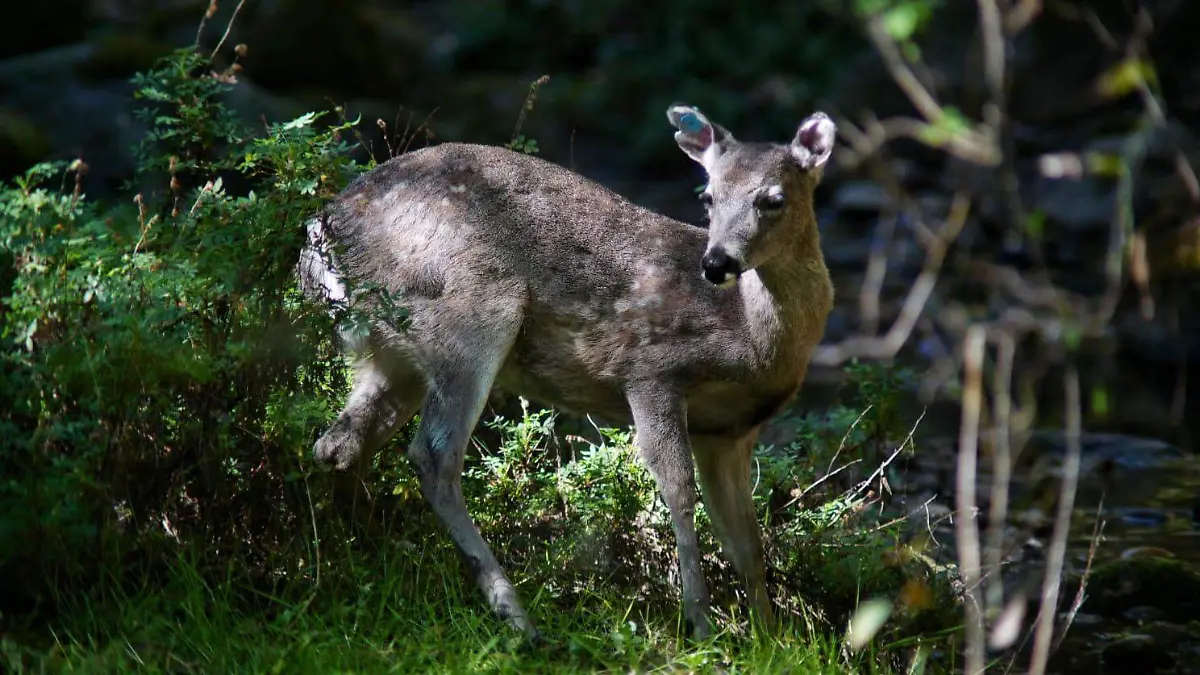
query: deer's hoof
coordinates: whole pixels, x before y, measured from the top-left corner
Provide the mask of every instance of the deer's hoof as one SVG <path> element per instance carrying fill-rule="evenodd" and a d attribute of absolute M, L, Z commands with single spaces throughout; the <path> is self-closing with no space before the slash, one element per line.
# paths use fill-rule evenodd
<path fill-rule="evenodd" d="M 707 640 L 712 637 L 714 633 L 711 621 L 707 615 L 702 615 L 690 616 L 685 619 L 685 628 L 687 632 L 691 637 L 693 641 L 702 642 Z"/>
<path fill-rule="evenodd" d="M 344 471 L 356 464 L 361 451 L 361 444 L 347 434 L 331 430 L 322 436 L 313 446 L 312 455 L 315 461 L 322 464 L 329 465 L 340 471 Z"/>

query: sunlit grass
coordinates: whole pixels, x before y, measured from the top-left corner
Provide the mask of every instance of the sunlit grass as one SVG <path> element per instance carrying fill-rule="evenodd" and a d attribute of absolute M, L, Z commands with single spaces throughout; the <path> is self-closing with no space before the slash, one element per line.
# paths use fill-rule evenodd
<path fill-rule="evenodd" d="M 873 672 L 871 652 L 846 661 L 839 639 L 787 625 L 777 636 L 736 636 L 725 633 L 701 644 L 683 639 L 670 616 L 648 617 L 632 603 L 598 589 L 581 594 L 569 604 L 545 598 L 534 588 L 522 588 L 547 642 L 532 646 L 492 617 L 465 581 L 454 550 L 433 542 L 427 547 L 403 547 L 362 556 L 348 553 L 337 574 L 326 573 L 320 584 L 292 581 L 270 590 L 245 578 L 203 572 L 184 558 L 163 579 L 101 590 L 84 598 L 64 599 L 65 611 L 40 643 L 6 644 L 7 672 L 120 673 L 385 673 L 440 672 L 524 673 L 531 672 L 769 672 L 814 673 Z"/>

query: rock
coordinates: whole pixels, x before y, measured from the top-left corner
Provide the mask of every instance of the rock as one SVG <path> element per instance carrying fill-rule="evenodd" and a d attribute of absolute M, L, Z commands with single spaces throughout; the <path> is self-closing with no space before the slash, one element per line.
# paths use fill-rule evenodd
<path fill-rule="evenodd" d="M 1137 557 L 1152 558 L 1173 558 L 1176 556 L 1168 550 L 1159 547 L 1149 546 L 1139 546 L 1123 550 L 1120 556 L 1121 559 L 1129 559 Z"/>
<path fill-rule="evenodd" d="M 82 156 L 90 166 L 84 186 L 89 194 L 114 187 L 132 174 L 132 159 L 128 150 L 144 135 L 141 126 L 133 117 L 131 102 L 132 85 L 122 80 L 88 80 L 79 75 L 80 69 L 99 52 L 95 45 L 83 44 L 57 48 L 0 63 L 0 90 L 5 92 L 4 101 L 7 109 L 36 121 L 39 127 L 55 131 L 47 136 L 49 143 L 47 158 L 66 159 Z"/>
<path fill-rule="evenodd" d="M 1148 321 L 1134 313 L 1119 314 L 1114 322 L 1122 357 L 1134 359 L 1142 363 L 1174 369 L 1182 366 L 1185 362 L 1192 364 L 1200 363 L 1200 324 L 1190 313 L 1180 313 L 1180 330 L 1176 331 L 1169 326 L 1166 318 L 1160 313 Z M 1188 306 L 1194 301 L 1191 297 L 1181 300 L 1181 306 Z"/>
<path fill-rule="evenodd" d="M 427 51 L 426 38 L 428 30 L 410 16 L 408 7 L 360 0 L 340 0 L 324 3 L 313 3 L 306 0 L 278 0 L 247 11 L 237 25 L 237 41 L 248 44 L 250 52 L 245 64 L 245 74 L 269 89 L 278 92 L 319 91 L 336 99 L 355 97 L 399 97 L 411 101 L 411 95 L 403 94 L 413 83 Z M 440 89 L 439 82 L 421 82 L 422 89 Z"/>
<path fill-rule="evenodd" d="M 1162 616 L 1170 621 L 1185 622 L 1195 617 L 1200 609 L 1200 574 L 1195 567 L 1175 558 L 1147 557 L 1132 557 L 1106 562 L 1095 568 L 1088 581 L 1086 609 L 1117 621 L 1124 619 L 1129 611 L 1135 608 L 1152 608 L 1161 612 Z"/>
<path fill-rule="evenodd" d="M 44 159 L 50 152 L 50 141 L 47 135 L 23 113 L 0 106 L 0 179 L 5 179 L 9 177 L 19 175 L 35 163 Z"/>
<path fill-rule="evenodd" d="M 1161 510 L 1156 509 L 1132 507 L 1133 508 L 1115 508 L 1111 511 L 1119 517 L 1123 524 L 1134 527 L 1161 527 L 1167 522 L 1168 518 L 1167 514 Z M 1135 555 L 1146 555 L 1140 551 Z M 1126 551 L 1123 556 L 1130 552 Z"/>
<path fill-rule="evenodd" d="M 1115 433 L 1085 432 L 1080 439 L 1082 460 L 1085 470 L 1109 463 L 1124 469 L 1142 469 L 1157 468 L 1185 458 L 1183 451 L 1178 447 L 1160 439 L 1147 438 Z M 1062 456 L 1066 453 L 1067 442 L 1065 433 L 1060 430 L 1040 430 L 1031 434 L 1025 451 L 1040 455 Z"/>
<path fill-rule="evenodd" d="M 90 165 L 83 187 L 90 197 L 107 197 L 135 172 L 131 148 L 145 135 L 145 127 L 132 113 L 141 103 L 134 100 L 129 69 L 148 66 L 164 48 L 152 42 L 122 42 L 112 39 L 57 48 L 0 62 L 0 91 L 5 92 L 0 113 L 0 165 L 5 177 L 24 171 L 36 160 L 82 158 Z M 243 77 L 224 97 L 224 102 L 256 129 L 264 118 L 270 122 L 289 120 L 311 109 L 329 109 L 328 101 L 299 102 L 270 92 Z M 352 117 L 357 110 L 382 110 L 368 102 L 352 102 L 347 113 Z M 370 134 L 375 125 L 365 127 Z"/>
<path fill-rule="evenodd" d="M 1050 224 L 1061 226 L 1070 232 L 1090 232 L 1108 227 L 1115 213 L 1116 193 L 1110 181 L 1092 177 L 1085 177 L 1077 179 L 1044 177 L 1039 175 L 1030 184 L 1024 197 L 1029 210 L 1042 212 Z"/>
<path fill-rule="evenodd" d="M 1146 623 L 1165 619 L 1166 615 L 1164 611 L 1155 607 L 1143 606 L 1139 605 L 1126 610 L 1123 615 L 1125 619 L 1135 623 Z"/>
<path fill-rule="evenodd" d="M 1105 673 L 1150 672 L 1154 672 L 1160 668 L 1170 667 L 1175 664 L 1175 659 L 1150 635 L 1136 634 L 1122 637 L 1104 647 L 1102 651 Z"/>
<path fill-rule="evenodd" d="M 89 20 L 88 11 L 89 0 L 41 0 L 37 2 L 13 2 L 4 4 L 4 19 L 0 24 L 0 58 L 37 51 L 81 40 L 86 34 Z"/>

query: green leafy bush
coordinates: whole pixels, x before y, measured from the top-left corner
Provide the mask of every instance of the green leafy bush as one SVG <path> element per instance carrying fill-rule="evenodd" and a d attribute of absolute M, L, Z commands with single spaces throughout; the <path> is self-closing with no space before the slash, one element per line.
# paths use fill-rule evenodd
<path fill-rule="evenodd" d="M 213 73 L 202 56 L 184 49 L 135 79 L 139 113 L 151 129 L 136 150 L 142 193 L 129 186 L 124 204 L 91 203 L 81 189 L 87 166 L 81 162 L 40 164 L 0 191 L 0 410 L 0 565 L 0 577 L 36 594 L 47 591 L 43 576 L 94 572 L 100 559 L 125 553 L 135 534 L 139 549 L 159 537 L 203 541 L 215 551 L 251 542 L 266 557 L 270 546 L 257 538 L 271 521 L 292 519 L 299 510 L 288 487 L 316 425 L 326 419 L 343 383 L 336 359 L 330 359 L 330 318 L 300 304 L 291 272 L 304 239 L 304 222 L 360 168 L 349 157 L 346 122 L 320 129 L 315 113 L 252 134 L 219 101 L 236 72 Z"/>

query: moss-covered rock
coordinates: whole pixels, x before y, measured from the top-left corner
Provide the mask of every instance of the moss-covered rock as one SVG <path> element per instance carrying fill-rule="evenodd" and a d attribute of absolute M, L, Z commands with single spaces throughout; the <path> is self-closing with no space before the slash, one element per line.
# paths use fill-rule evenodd
<path fill-rule="evenodd" d="M 21 173 L 35 163 L 44 159 L 50 151 L 50 143 L 48 137 L 37 124 L 19 112 L 8 108 L 0 107 L 0 179 L 5 179 Z"/>
<path fill-rule="evenodd" d="M 1088 583 L 1088 599 L 1085 606 L 1086 610 L 1113 620 L 1119 620 L 1134 607 L 1152 607 L 1161 611 L 1168 621 L 1185 622 L 1200 615 L 1200 573 L 1196 567 L 1176 558 L 1133 556 L 1104 563 L 1095 569 Z"/>

